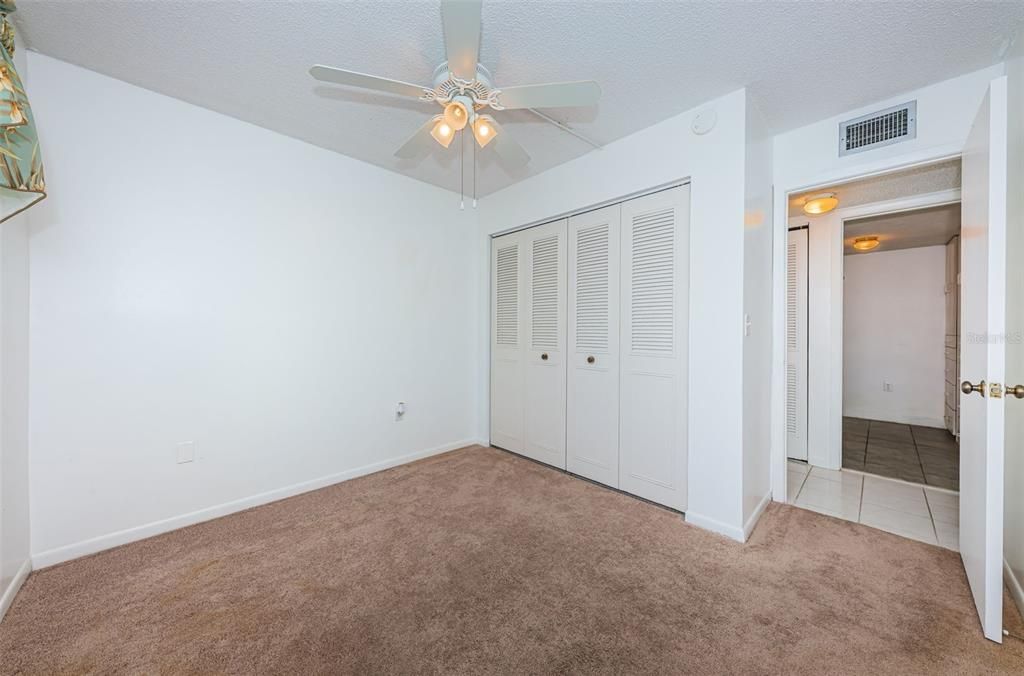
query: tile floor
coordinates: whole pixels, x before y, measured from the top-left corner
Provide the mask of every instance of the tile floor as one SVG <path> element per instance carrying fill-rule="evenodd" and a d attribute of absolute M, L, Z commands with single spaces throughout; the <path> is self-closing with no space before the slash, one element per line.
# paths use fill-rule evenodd
<path fill-rule="evenodd" d="M 788 501 L 799 507 L 859 523 L 913 539 L 954 550 L 958 549 L 959 495 L 952 491 L 917 485 L 857 472 L 829 470 L 794 461 L 788 461 Z"/>
<path fill-rule="evenodd" d="M 959 464 L 959 449 L 957 441 L 947 430 L 888 422 L 844 417 L 843 422 L 843 468 L 954 490 L 958 490 Z"/>

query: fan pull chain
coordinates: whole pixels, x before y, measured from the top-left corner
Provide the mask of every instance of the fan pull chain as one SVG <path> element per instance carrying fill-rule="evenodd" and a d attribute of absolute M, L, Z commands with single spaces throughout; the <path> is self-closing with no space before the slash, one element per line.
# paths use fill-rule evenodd
<path fill-rule="evenodd" d="M 477 143 L 472 143 L 473 155 L 473 187 L 472 191 L 473 199 L 473 208 L 476 209 L 477 205 Z"/>
<path fill-rule="evenodd" d="M 464 210 L 464 155 L 465 133 L 460 133 L 460 210 Z"/>

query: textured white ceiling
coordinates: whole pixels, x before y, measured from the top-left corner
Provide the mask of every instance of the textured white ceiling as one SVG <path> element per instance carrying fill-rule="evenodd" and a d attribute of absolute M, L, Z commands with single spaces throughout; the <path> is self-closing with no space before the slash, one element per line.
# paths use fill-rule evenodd
<path fill-rule="evenodd" d="M 851 207 L 919 195 L 961 188 L 961 163 L 959 159 L 954 159 L 849 182 L 790 195 L 789 204 L 789 217 L 807 218 L 801 210 L 806 197 L 826 192 L 834 192 L 839 200 L 839 208 Z"/>
<path fill-rule="evenodd" d="M 844 255 L 854 255 L 944 244 L 960 231 L 961 217 L 961 207 L 959 203 L 849 221 L 844 223 Z M 861 252 L 852 248 L 853 240 L 863 236 L 877 236 L 880 242 L 879 246 L 869 252 Z"/>
<path fill-rule="evenodd" d="M 712 2 L 484 2 L 481 62 L 493 72 L 497 86 L 595 78 L 605 93 L 598 108 L 546 111 L 603 144 L 746 85 L 774 131 L 780 131 L 997 62 L 1008 38 L 1024 20 L 1024 2 L 938 1 L 755 3 L 724 1 Z M 391 2 L 175 0 L 123 1 L 20 0 L 15 20 L 29 48 L 450 189 L 459 190 L 457 153 L 440 149 L 419 163 L 395 160 L 392 153 L 434 110 L 426 104 L 319 84 L 306 74 L 310 64 L 321 63 L 428 85 L 433 70 L 444 58 L 438 2 Z M 479 193 L 483 195 L 590 151 L 592 147 L 521 110 L 498 114 L 506 132 L 514 135 L 534 158 L 526 168 L 510 174 L 485 150 L 480 153 Z"/>

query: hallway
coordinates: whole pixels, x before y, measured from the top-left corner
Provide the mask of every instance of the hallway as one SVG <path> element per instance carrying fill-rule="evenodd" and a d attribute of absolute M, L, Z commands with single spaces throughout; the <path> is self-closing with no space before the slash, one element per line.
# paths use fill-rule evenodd
<path fill-rule="evenodd" d="M 959 490 L 959 443 L 947 430 L 881 421 L 843 417 L 843 468 L 855 470 L 892 478 L 953 490 Z"/>

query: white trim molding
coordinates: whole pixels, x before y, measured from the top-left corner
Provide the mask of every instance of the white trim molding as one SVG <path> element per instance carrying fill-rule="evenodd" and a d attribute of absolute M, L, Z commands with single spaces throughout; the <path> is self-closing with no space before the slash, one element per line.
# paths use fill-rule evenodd
<path fill-rule="evenodd" d="M 746 542 L 749 538 L 768 505 L 772 502 L 772 495 L 769 491 L 761 500 L 743 526 L 743 541 Z"/>
<path fill-rule="evenodd" d="M 1012 598 L 1022 616 L 1024 616 L 1024 581 L 1017 578 L 1009 564 L 1009 562 L 1004 558 L 1003 562 L 1004 580 L 1010 592 Z"/>
<path fill-rule="evenodd" d="M 206 521 L 360 477 L 432 456 L 481 443 L 476 439 L 466 439 L 387 460 L 302 482 L 191 512 L 92 538 L 75 543 L 33 554 L 31 558 L 32 566 L 36 569 L 43 568 Z"/>
<path fill-rule="evenodd" d="M 32 570 L 32 560 L 26 559 L 19 568 L 5 590 L 0 598 L 0 620 L 2 620 L 28 576 Z"/>
<path fill-rule="evenodd" d="M 692 512 L 686 511 L 684 517 L 686 522 L 703 529 L 711 531 L 725 536 L 731 539 L 741 543 L 745 542 L 745 536 L 744 529 Z"/>

